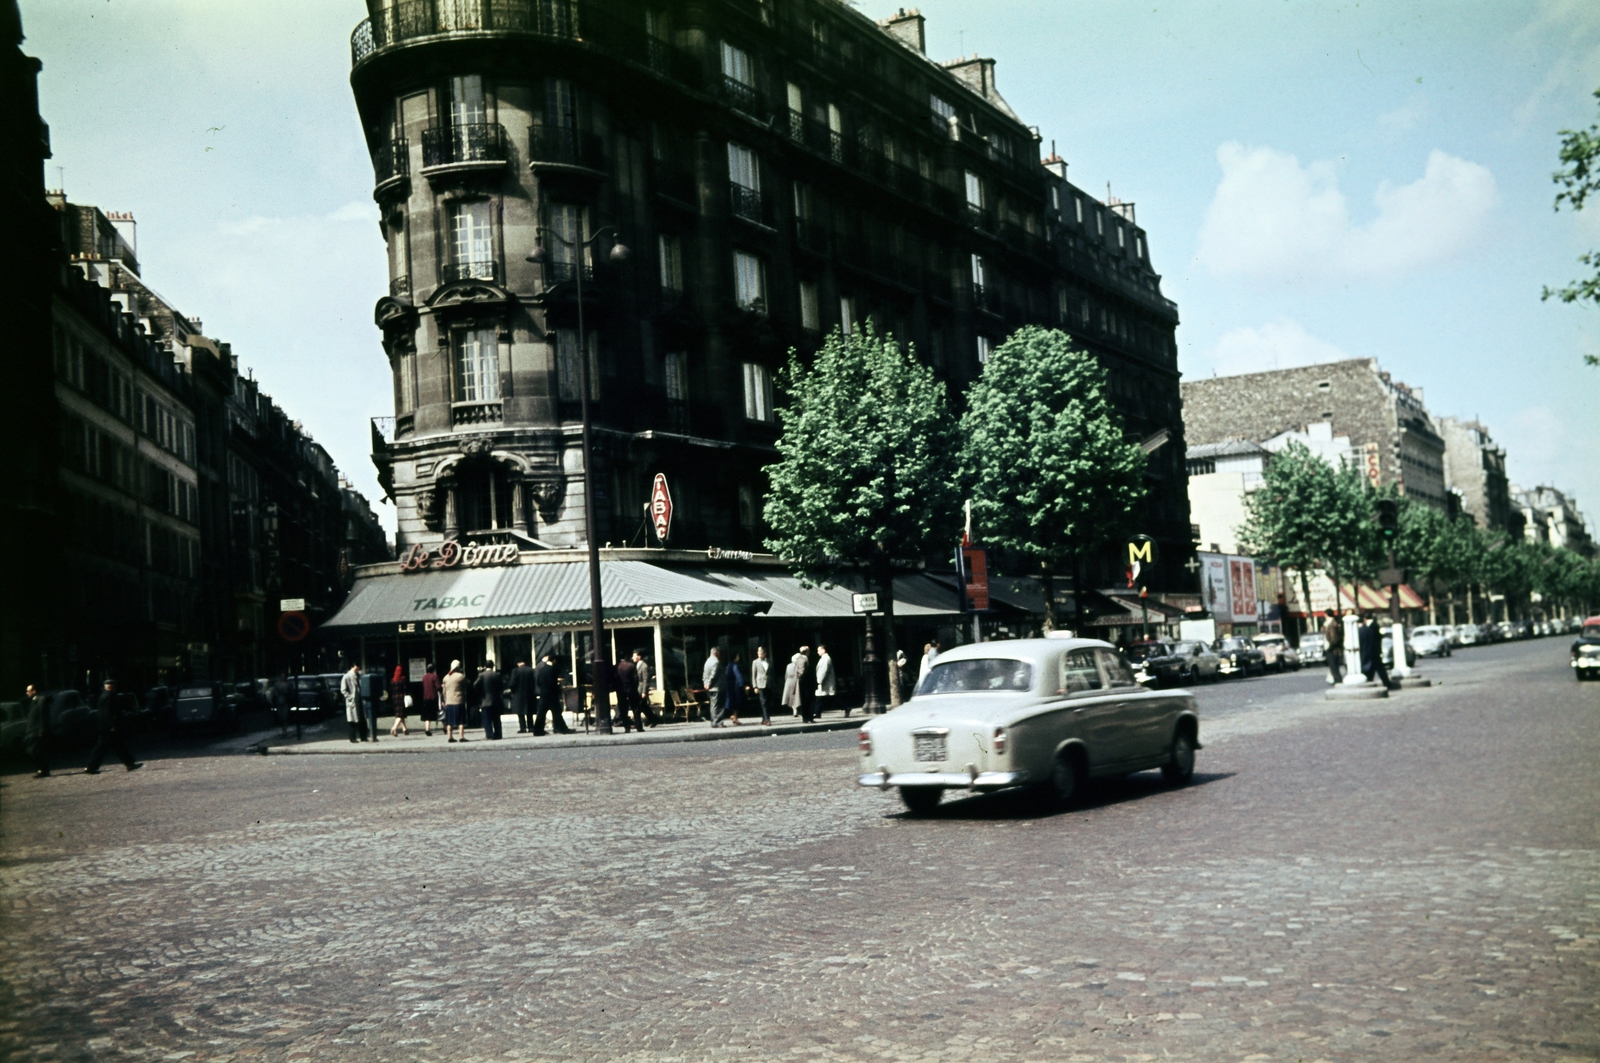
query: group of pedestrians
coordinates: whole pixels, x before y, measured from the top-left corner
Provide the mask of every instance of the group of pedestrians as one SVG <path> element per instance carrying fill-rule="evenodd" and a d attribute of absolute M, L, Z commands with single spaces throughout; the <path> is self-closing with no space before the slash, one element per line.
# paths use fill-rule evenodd
<path fill-rule="evenodd" d="M 1379 681 L 1387 690 L 1397 687 L 1391 680 L 1382 655 L 1382 633 L 1375 615 L 1369 613 L 1359 617 L 1357 630 L 1359 666 L 1366 682 Z M 1322 630 L 1325 659 L 1328 668 L 1330 684 L 1336 685 L 1343 682 L 1346 672 L 1345 656 L 1346 648 L 1344 623 L 1339 610 L 1334 608 L 1328 611 Z M 1349 610 L 1345 615 L 1355 615 L 1355 610 Z M 1397 647 L 1395 652 L 1404 652 L 1403 648 Z"/>
<path fill-rule="evenodd" d="M 116 756 L 130 772 L 143 767 L 143 763 L 135 759 L 127 743 L 130 725 L 125 708 L 126 698 L 117 690 L 115 680 L 109 676 L 104 679 L 102 690 L 95 701 L 94 712 L 97 740 L 82 774 L 97 775 L 108 754 Z M 35 769 L 34 778 L 51 777 L 51 755 L 55 737 L 51 700 L 40 693 L 33 684 L 28 684 L 23 697 L 27 715 L 24 739 L 24 751 Z"/>
<path fill-rule="evenodd" d="M 770 725 L 773 708 L 772 687 L 773 668 L 765 646 L 758 647 L 747 672 L 742 652 L 736 649 L 725 649 L 719 645 L 711 649 L 702 670 L 702 684 L 710 701 L 711 727 L 737 726 L 753 698 L 760 713 L 762 723 Z M 799 647 L 786 666 L 777 703 L 809 723 L 826 710 L 834 708 L 837 701 L 837 671 L 826 646 L 819 644 L 817 659 L 812 660 L 809 646 Z"/>

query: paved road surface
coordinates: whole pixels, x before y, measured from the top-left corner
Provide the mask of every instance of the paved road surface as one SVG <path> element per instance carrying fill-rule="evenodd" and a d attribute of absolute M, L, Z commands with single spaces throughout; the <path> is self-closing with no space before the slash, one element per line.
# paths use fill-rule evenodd
<path fill-rule="evenodd" d="M 1202 687 L 1204 750 L 1196 786 L 1169 791 L 1152 772 L 1097 789 L 1086 809 L 1053 815 L 1009 794 L 950 801 L 933 820 L 904 819 L 892 796 L 849 786 L 855 762 L 849 733 L 691 745 L 424 758 L 167 757 L 134 774 L 4 779 L 0 845 L 0 1059 L 682 1060 L 1593 1060 L 1600 1057 L 1600 685 L 1573 682 L 1562 639 L 1482 648 L 1423 666 L 1445 685 L 1376 702 L 1323 702 L 1320 672 Z"/>

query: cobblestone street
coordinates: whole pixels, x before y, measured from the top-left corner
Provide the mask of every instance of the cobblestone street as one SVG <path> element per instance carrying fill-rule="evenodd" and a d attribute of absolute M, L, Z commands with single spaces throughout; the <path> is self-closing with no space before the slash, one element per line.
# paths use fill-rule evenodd
<path fill-rule="evenodd" d="M 1085 808 L 1055 814 L 1010 793 L 950 801 L 930 820 L 905 819 L 894 796 L 856 788 L 852 731 L 682 745 L 500 751 L 469 757 L 155 756 L 143 772 L 4 779 L 0 1055 L 12 1060 L 811 1060 L 1594 1060 L 1600 1056 L 1600 685 L 1573 683 L 1562 638 L 1474 649 L 1422 667 L 1443 685 L 1372 702 L 1325 703 L 1320 672 L 1233 682 L 1201 690 L 1203 742 L 1195 786 L 1173 791 L 1153 772 L 1096 788 Z"/>

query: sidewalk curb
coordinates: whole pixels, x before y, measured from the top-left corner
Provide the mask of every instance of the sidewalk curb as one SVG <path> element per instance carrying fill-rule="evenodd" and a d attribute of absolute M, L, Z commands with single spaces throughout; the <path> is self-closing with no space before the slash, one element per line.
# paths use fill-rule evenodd
<path fill-rule="evenodd" d="M 446 741 L 403 743 L 397 738 L 376 746 L 363 743 L 347 749 L 342 741 L 321 748 L 263 743 L 247 747 L 244 752 L 257 755 L 322 756 L 423 755 L 468 754 L 476 752 L 536 752 L 541 750 L 720 741 L 856 729 L 870 717 L 863 716 L 795 725 L 725 727 L 657 733 L 630 733 L 608 736 L 594 734 L 563 736 L 548 735 L 535 739 L 518 736 L 496 742 L 477 737 L 468 743 L 474 746 L 473 750 L 450 749 Z"/>

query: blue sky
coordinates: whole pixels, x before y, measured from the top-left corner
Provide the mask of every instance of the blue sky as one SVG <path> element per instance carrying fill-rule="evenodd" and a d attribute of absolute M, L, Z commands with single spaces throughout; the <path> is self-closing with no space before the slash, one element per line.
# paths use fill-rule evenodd
<path fill-rule="evenodd" d="M 1600 79 L 1600 4 L 1589 2 L 1308 3 L 1280 1 L 1166 4 L 1085 0 L 922 0 L 933 58 L 979 53 L 997 59 L 999 91 L 1068 161 L 1074 183 L 1135 202 L 1167 294 L 1180 304 L 1180 366 L 1188 378 L 1368 355 L 1423 393 L 1435 415 L 1479 416 L 1506 450 L 1515 482 L 1557 484 L 1600 519 L 1600 371 L 1583 367 L 1581 354 L 1600 351 L 1600 312 L 1539 301 L 1540 287 L 1574 278 L 1580 252 L 1600 245 L 1600 204 L 1581 215 L 1551 211 L 1558 129 L 1593 122 Z M 392 413 L 390 385 L 370 310 L 387 283 L 367 160 L 348 86 L 348 33 L 366 12 L 359 0 L 22 0 L 27 51 L 44 60 L 40 98 L 56 152 L 46 176 L 76 201 L 136 213 L 145 281 L 233 348 L 289 413 L 301 420 L 375 503 L 380 495 L 368 456 L 367 417 Z M 864 1 L 859 10 L 880 18 L 899 5 Z"/>

